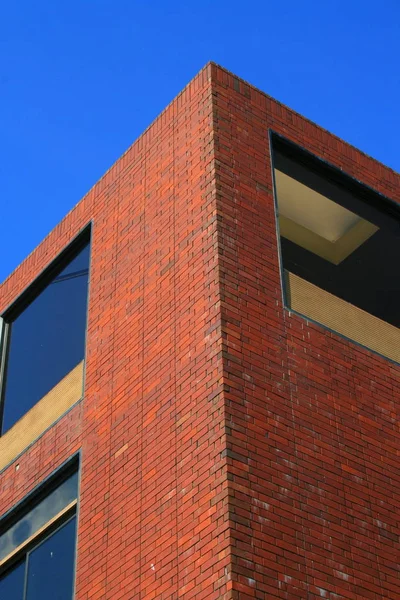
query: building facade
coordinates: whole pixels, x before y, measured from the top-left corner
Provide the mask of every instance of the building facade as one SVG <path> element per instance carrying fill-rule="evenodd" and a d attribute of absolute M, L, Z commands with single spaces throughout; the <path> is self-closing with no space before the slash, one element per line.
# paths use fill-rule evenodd
<path fill-rule="evenodd" d="M 2 399 L 0 453 L 0 597 L 9 600 L 78 600 L 357 599 L 399 598 L 399 457 L 400 321 L 400 176 L 215 64 L 208 64 L 91 190 L 2 285 L 0 294 Z"/>

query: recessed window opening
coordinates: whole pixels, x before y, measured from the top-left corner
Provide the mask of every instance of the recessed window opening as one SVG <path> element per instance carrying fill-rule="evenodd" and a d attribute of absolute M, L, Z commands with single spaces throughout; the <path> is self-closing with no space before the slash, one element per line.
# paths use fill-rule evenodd
<path fill-rule="evenodd" d="M 279 223 L 281 256 L 284 273 L 285 301 L 288 307 L 394 360 L 400 360 L 400 278 L 399 274 L 400 254 L 400 210 L 389 200 L 315 157 L 274 135 L 272 141 L 276 200 Z"/>
<path fill-rule="evenodd" d="M 21 299 L 23 308 L 4 320 L 2 406 L 1 415 L 1 434 L 5 433 L 24 415 L 43 398 L 50 394 L 55 397 L 48 400 L 57 403 L 57 398 L 70 387 L 69 381 L 75 381 L 77 377 L 76 371 L 83 373 L 83 364 L 85 344 L 88 282 L 90 246 L 86 235 L 74 248 L 66 259 L 54 267 L 44 283 L 33 285 Z"/>

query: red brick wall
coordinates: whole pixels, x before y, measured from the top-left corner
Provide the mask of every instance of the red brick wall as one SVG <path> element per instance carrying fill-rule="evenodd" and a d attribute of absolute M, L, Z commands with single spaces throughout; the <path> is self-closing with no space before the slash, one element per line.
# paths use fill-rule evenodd
<path fill-rule="evenodd" d="M 85 398 L 18 459 L 19 471 L 13 463 L 0 476 L 0 515 L 81 446 L 82 450 L 82 473 L 78 530 L 77 600 L 153 598 L 217 599 L 226 597 L 229 568 L 229 535 L 226 511 L 228 488 L 226 472 L 219 305 L 218 288 L 217 229 L 212 123 L 211 66 L 203 70 L 1 288 L 1 311 L 18 295 L 90 219 L 93 223 Z"/>
<path fill-rule="evenodd" d="M 88 222 L 92 220 L 92 253 L 85 389 L 84 398 L 0 475 L 0 514 L 4 513 L 78 449 L 82 455 L 76 600 L 190 600 L 296 598 L 396 598 L 396 508 L 399 502 L 399 477 L 395 462 L 399 369 L 391 363 L 283 310 L 274 217 L 268 136 L 269 126 L 391 197 L 400 199 L 398 176 L 216 66 L 209 64 L 0 288 L 0 311 L 4 310 Z"/>
<path fill-rule="evenodd" d="M 220 221 L 220 260 L 222 321 L 230 483 L 230 510 L 233 562 L 234 598 L 294 598 L 363 599 L 399 598 L 398 558 L 400 475 L 398 466 L 399 440 L 398 412 L 400 373 L 399 367 L 283 309 L 276 239 L 268 130 L 272 129 L 395 200 L 400 201 L 400 180 L 399 176 L 222 69 L 213 66 L 218 206 Z"/>

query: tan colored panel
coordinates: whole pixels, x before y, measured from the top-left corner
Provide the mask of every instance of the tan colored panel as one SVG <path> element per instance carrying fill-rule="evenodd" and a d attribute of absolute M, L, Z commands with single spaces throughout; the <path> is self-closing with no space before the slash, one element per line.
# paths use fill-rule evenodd
<path fill-rule="evenodd" d="M 334 254 L 334 249 L 335 245 L 326 239 L 309 230 L 283 215 L 279 215 L 279 221 L 280 235 L 285 238 L 321 257 L 335 264 L 339 264 Z"/>
<path fill-rule="evenodd" d="M 36 439 L 61 416 L 76 402 L 82 397 L 83 377 L 83 360 L 69 373 L 47 394 L 20 419 L 19 421 L 0 438 L 0 470 L 8 464 Z"/>
<path fill-rule="evenodd" d="M 277 190 L 279 212 L 305 228 L 317 234 L 332 243 L 336 242 L 361 219 L 358 215 L 299 181 L 278 170 L 275 170 L 275 179 Z"/>
<path fill-rule="evenodd" d="M 400 329 L 331 294 L 291 273 L 286 271 L 287 281 L 289 289 L 290 308 L 319 323 L 395 361 L 400 363 Z"/>
<path fill-rule="evenodd" d="M 371 237 L 379 228 L 366 220 L 360 220 L 337 241 L 333 243 L 284 216 L 280 215 L 279 220 L 280 230 L 280 234 L 291 241 L 331 262 L 336 265 L 338 265 L 361 245 Z"/>
<path fill-rule="evenodd" d="M 373 235 L 377 231 L 378 227 L 298 181 L 275 169 L 275 178 L 279 217 L 280 234 L 284 237 L 329 261 L 336 265 L 340 263 Z"/>

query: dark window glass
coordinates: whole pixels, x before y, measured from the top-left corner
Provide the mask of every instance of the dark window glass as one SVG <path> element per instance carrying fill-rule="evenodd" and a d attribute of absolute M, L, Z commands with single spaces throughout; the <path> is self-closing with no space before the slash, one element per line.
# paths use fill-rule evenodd
<path fill-rule="evenodd" d="M 396 327 L 400 327 L 400 314 L 398 308 L 400 300 L 400 283 L 397 269 L 392 267 L 400 262 L 400 242 L 399 223 L 384 211 L 384 202 L 382 211 L 364 201 L 360 192 L 350 191 L 345 184 L 336 184 L 304 166 L 276 152 L 275 157 L 275 182 L 280 224 L 282 260 L 284 269 L 308 282 Z"/>
<path fill-rule="evenodd" d="M 0 600 L 24 600 L 24 590 L 25 568 L 25 561 L 21 563 L 11 571 L 10 570 L 7 574 L 0 578 Z"/>
<path fill-rule="evenodd" d="M 73 600 L 76 527 L 76 506 L 78 482 L 78 471 L 71 473 L 74 464 L 70 463 L 65 467 L 63 476 L 58 472 L 46 484 L 46 489 L 37 489 L 33 491 L 31 497 L 26 499 L 12 512 L 4 516 L 0 523 L 0 600 Z"/>
<path fill-rule="evenodd" d="M 27 560 L 27 586 L 25 600 L 71 600 L 73 593 L 74 559 L 75 549 L 75 518 L 73 518 L 44 541 L 29 554 Z"/>
<path fill-rule="evenodd" d="M 285 303 L 292 310 L 397 362 L 400 360 L 399 346 L 400 312 L 400 282 L 397 265 L 400 261 L 400 212 L 398 206 L 371 189 L 303 150 L 280 138 L 273 136 L 274 183 L 279 223 L 281 257 L 283 270 Z"/>
<path fill-rule="evenodd" d="M 58 514 L 72 502 L 77 499 L 78 477 L 78 473 L 76 472 L 28 512 L 1 535 L 0 536 L 0 561 L 16 549 L 33 535 L 49 521 Z"/>
<path fill-rule="evenodd" d="M 9 326 L 9 344 L 5 383 L 2 434 L 6 431 L 83 360 L 85 339 L 89 257 L 89 245 L 87 245 L 53 280 Z"/>

